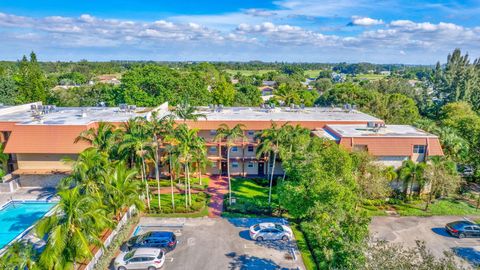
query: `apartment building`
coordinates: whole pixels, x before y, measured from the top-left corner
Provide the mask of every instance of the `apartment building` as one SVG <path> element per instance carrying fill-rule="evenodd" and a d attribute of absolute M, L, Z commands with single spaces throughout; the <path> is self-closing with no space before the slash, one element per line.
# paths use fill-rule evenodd
<path fill-rule="evenodd" d="M 407 158 L 420 162 L 431 155 L 444 155 L 437 137 L 412 127 L 393 125 L 385 126 L 382 120 L 353 109 L 335 108 L 312 108 L 230 107 L 226 108 L 214 107 L 200 107 L 197 112 L 206 115 L 206 119 L 184 122 L 191 128 L 196 128 L 205 140 L 208 154 L 211 164 L 207 170 L 211 175 L 225 174 L 227 170 L 226 146 L 214 140 L 217 128 L 222 124 L 232 127 L 239 123 L 244 125 L 246 138 L 232 146 L 230 152 L 230 171 L 232 175 L 262 176 L 270 173 L 273 166 L 273 160 L 268 163 L 264 157 L 257 158 L 256 151 L 258 145 L 255 136 L 259 131 L 270 128 L 273 121 L 279 126 L 284 124 L 299 125 L 312 131 L 312 136 L 318 136 L 335 141 L 347 149 L 354 151 L 365 150 L 378 158 L 379 162 L 389 165 L 397 166 Z M 119 125 L 131 118 L 140 116 L 148 119 L 153 111 L 157 111 L 160 117 L 171 113 L 166 103 L 156 108 L 138 108 L 124 105 L 117 108 L 98 107 L 78 108 L 58 108 L 54 106 L 43 106 L 40 102 L 18 106 L 0 107 L 0 142 L 5 143 L 5 153 L 10 154 L 9 171 L 27 182 L 35 184 L 41 182 L 56 181 L 70 172 L 72 164 L 64 163 L 64 157 L 75 159 L 80 152 L 90 146 L 84 142 L 74 143 L 75 138 L 83 131 L 95 126 L 102 121 Z M 283 174 L 281 163 L 277 159 L 274 173 L 278 175 Z"/>

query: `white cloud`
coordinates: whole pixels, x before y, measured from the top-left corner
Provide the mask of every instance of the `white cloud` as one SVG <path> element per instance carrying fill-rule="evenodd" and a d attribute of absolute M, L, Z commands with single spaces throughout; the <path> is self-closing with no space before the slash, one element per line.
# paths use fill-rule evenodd
<path fill-rule="evenodd" d="M 355 16 L 353 17 L 351 22 L 350 25 L 365 26 L 371 26 L 380 25 L 384 23 L 382 20 L 369 18 L 370 17 L 363 17 Z"/>

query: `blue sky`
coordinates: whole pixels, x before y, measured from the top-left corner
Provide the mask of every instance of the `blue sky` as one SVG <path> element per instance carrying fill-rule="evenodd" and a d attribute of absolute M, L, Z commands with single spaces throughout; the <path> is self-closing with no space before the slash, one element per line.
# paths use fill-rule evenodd
<path fill-rule="evenodd" d="M 438 61 L 445 62 L 447 54 L 457 47 L 468 52 L 472 58 L 480 57 L 480 0 L 460 1 L 410 1 L 392 0 L 378 1 L 356 0 L 317 0 L 233 1 L 193 0 L 175 1 L 79 0 L 75 1 L 45 0 L 0 0 L 0 59 L 15 60 L 32 50 L 36 51 L 41 60 L 120 60 L 245 61 L 254 60 L 298 62 L 355 62 L 432 64 Z"/>

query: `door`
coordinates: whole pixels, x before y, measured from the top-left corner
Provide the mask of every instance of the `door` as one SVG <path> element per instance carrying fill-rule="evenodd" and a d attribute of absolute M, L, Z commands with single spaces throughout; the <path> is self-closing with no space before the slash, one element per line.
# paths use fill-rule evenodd
<path fill-rule="evenodd" d="M 223 175 L 227 175 L 228 171 L 227 170 L 227 162 L 223 162 L 222 160 L 221 165 L 221 174 Z"/>
<path fill-rule="evenodd" d="M 265 175 L 264 170 L 265 163 L 263 162 L 259 162 L 258 165 L 258 174 L 259 176 L 263 176 Z"/>
<path fill-rule="evenodd" d="M 139 269 L 143 268 L 143 258 L 141 257 L 135 257 L 131 259 L 126 266 L 127 266 L 127 269 Z"/>
<path fill-rule="evenodd" d="M 464 227 L 464 233 L 466 237 L 472 237 L 474 236 L 474 232 L 472 227 L 470 226 L 466 226 L 468 227 Z"/>
<path fill-rule="evenodd" d="M 473 226 L 473 230 L 475 238 L 476 237 L 480 237 L 480 227 L 478 226 Z"/>

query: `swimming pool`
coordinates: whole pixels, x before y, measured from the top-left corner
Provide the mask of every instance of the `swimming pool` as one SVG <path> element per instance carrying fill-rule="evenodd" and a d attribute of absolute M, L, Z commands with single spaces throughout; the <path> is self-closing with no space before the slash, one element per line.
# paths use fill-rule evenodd
<path fill-rule="evenodd" d="M 12 201 L 0 208 L 0 250 L 2 249 L 13 240 L 19 236 L 52 209 L 52 208 L 56 203 L 52 202 L 38 201 Z"/>

